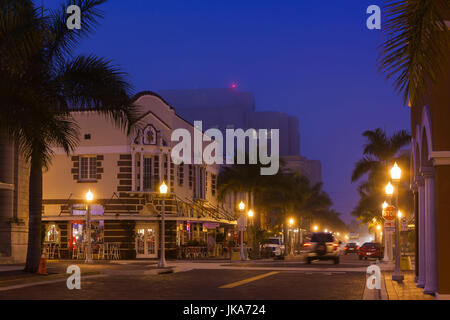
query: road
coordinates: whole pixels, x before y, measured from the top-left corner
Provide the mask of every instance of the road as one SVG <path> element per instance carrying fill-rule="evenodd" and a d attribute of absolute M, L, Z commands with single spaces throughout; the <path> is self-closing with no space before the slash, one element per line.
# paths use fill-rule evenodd
<path fill-rule="evenodd" d="M 168 274 L 159 274 L 147 275 L 142 272 L 151 265 L 132 263 L 128 265 L 114 266 L 105 277 L 81 279 L 81 290 L 68 290 L 64 281 L 4 291 L 0 291 L 0 299 L 86 299 L 90 300 L 107 299 L 144 299 L 161 300 L 174 299 L 205 300 L 263 300 L 267 299 L 280 300 L 347 300 L 362 299 L 365 285 L 365 268 L 374 261 L 359 261 L 356 256 L 351 256 L 341 256 L 341 265 L 335 265 L 328 261 L 318 262 L 308 265 L 298 261 L 283 261 L 238 263 L 232 264 L 228 263 L 172 262 L 178 266 L 179 272 Z"/>

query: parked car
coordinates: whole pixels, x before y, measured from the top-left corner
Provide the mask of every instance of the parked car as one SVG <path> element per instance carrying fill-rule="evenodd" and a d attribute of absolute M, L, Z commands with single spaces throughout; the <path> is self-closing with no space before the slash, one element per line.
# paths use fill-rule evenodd
<path fill-rule="evenodd" d="M 282 256 L 284 253 L 284 249 L 285 247 L 283 243 L 282 245 L 282 239 L 278 237 L 270 237 L 267 241 L 263 246 L 263 250 L 270 250 L 272 256 Z"/>
<path fill-rule="evenodd" d="M 346 255 L 350 253 L 358 253 L 359 249 L 359 246 L 355 243 L 351 242 L 353 243 L 347 243 L 343 249 L 345 255 Z"/>
<path fill-rule="evenodd" d="M 313 260 L 333 260 L 335 264 L 339 264 L 339 258 L 340 254 L 339 243 L 334 237 L 332 233 L 318 232 L 312 234 L 310 242 L 306 242 L 303 247 L 304 247 L 306 256 L 306 261 L 309 265 Z"/>
<path fill-rule="evenodd" d="M 360 248 L 358 252 L 359 258 L 360 260 L 364 259 L 371 258 L 381 259 L 383 256 L 383 247 L 378 243 L 371 243 L 367 242 L 369 243 L 364 243 Z"/>

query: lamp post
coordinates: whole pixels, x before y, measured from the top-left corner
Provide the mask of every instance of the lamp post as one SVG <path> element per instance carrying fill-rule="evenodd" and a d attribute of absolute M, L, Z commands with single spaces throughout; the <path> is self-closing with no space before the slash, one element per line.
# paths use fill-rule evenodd
<path fill-rule="evenodd" d="M 400 271 L 400 246 L 399 223 L 399 218 L 400 217 L 396 216 L 395 221 L 395 265 L 394 272 L 392 276 L 392 280 L 395 281 L 401 282 L 404 278 Z M 395 185 L 395 207 L 397 208 L 398 214 L 401 214 L 398 209 L 398 205 L 399 185 L 401 177 L 401 170 L 399 166 L 395 163 L 390 172 L 392 180 Z"/>
<path fill-rule="evenodd" d="M 249 236 L 249 245 L 253 250 L 253 219 L 254 213 L 252 209 L 251 208 L 248 212 L 249 222 L 250 222 L 249 224 L 251 227 L 250 233 L 248 233 L 248 229 L 247 228 L 247 233 Z"/>
<path fill-rule="evenodd" d="M 318 231 L 318 227 L 316 224 L 313 228 L 314 232 L 317 232 Z"/>
<path fill-rule="evenodd" d="M 164 181 L 163 181 L 159 188 L 159 191 L 162 197 L 161 216 L 161 251 L 160 260 L 158 264 L 159 269 L 160 268 L 164 268 L 166 267 L 165 254 L 165 196 L 168 192 L 168 188 Z"/>
<path fill-rule="evenodd" d="M 86 256 L 85 263 L 90 264 L 93 262 L 92 258 L 91 237 L 90 216 L 90 204 L 94 197 L 93 193 L 89 190 L 86 194 L 85 197 L 87 201 L 86 210 L 86 242 L 87 240 Z"/>
<path fill-rule="evenodd" d="M 288 228 L 289 240 L 288 244 L 289 246 L 289 255 L 293 254 L 292 253 L 292 228 L 294 223 L 294 219 L 292 218 L 290 218 L 288 222 L 289 222 L 289 230 Z"/>
<path fill-rule="evenodd" d="M 247 260 L 245 258 L 244 245 L 244 241 L 243 236 L 244 238 L 244 232 L 243 227 L 241 227 L 240 234 L 240 252 L 241 260 L 243 261 Z M 244 202 L 242 201 L 239 202 L 238 207 L 241 213 L 241 217 L 244 219 L 245 219 L 245 215 L 243 213 L 246 207 Z"/>

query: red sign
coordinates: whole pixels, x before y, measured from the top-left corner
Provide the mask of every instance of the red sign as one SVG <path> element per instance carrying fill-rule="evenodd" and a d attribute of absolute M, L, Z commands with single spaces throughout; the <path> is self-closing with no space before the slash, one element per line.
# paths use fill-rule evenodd
<path fill-rule="evenodd" d="M 383 209 L 382 215 L 385 220 L 394 220 L 396 216 L 397 210 L 395 206 L 390 205 Z"/>

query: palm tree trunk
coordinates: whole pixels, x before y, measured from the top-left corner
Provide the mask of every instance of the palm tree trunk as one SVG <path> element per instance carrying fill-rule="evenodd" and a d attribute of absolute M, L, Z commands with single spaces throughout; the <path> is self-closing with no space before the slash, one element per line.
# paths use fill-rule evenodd
<path fill-rule="evenodd" d="M 26 261 L 25 272 L 36 273 L 39 267 L 41 255 L 41 229 L 42 207 L 43 182 L 42 177 L 42 164 L 41 157 L 35 154 L 32 154 L 31 159 L 31 164 L 29 184 L 29 223 L 28 244 L 28 248 Z"/>

